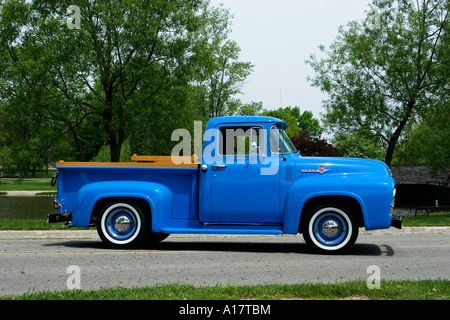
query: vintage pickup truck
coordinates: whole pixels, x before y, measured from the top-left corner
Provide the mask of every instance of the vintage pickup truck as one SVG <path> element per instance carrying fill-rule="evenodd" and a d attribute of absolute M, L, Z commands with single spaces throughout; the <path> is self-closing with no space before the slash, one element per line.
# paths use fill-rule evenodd
<path fill-rule="evenodd" d="M 100 238 L 109 246 L 117 248 L 128 248 L 164 240 L 170 234 L 252 234 L 295 235 L 302 232 L 306 244 L 312 249 L 326 253 L 342 252 L 354 245 L 360 227 L 370 230 L 394 227 L 401 228 L 401 219 L 393 216 L 395 192 L 395 183 L 386 164 L 375 160 L 342 158 L 304 157 L 297 151 L 284 131 L 288 127 L 283 121 L 269 117 L 221 117 L 211 119 L 207 124 L 203 138 L 202 156 L 185 156 L 174 161 L 173 157 L 159 157 L 133 156 L 130 163 L 75 163 L 60 161 L 57 165 L 58 174 L 55 180 L 58 190 L 53 206 L 59 211 L 48 216 L 48 222 L 66 222 L 66 226 L 87 227 L 96 226 Z"/>

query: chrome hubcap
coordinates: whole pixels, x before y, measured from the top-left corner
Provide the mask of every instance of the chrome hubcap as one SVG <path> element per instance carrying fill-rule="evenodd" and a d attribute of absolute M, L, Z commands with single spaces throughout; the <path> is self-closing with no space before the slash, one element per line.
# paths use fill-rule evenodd
<path fill-rule="evenodd" d="M 129 230 L 131 226 L 131 222 L 129 218 L 126 216 L 121 216 L 117 217 L 114 223 L 115 229 L 119 231 L 120 232 L 125 232 Z"/>
<path fill-rule="evenodd" d="M 339 233 L 340 229 L 339 224 L 335 222 L 337 221 L 331 220 L 327 220 L 323 222 L 321 226 L 321 233 L 325 236 L 329 238 L 332 238 Z"/>

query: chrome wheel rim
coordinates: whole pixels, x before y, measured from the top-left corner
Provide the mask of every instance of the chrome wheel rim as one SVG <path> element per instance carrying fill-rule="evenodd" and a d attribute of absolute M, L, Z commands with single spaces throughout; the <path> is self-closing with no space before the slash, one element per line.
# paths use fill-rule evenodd
<path fill-rule="evenodd" d="M 102 217 L 101 226 L 103 234 L 110 242 L 117 244 L 127 244 L 134 240 L 139 233 L 141 223 L 139 215 L 135 208 L 127 204 L 115 204 L 107 209 Z"/>
<path fill-rule="evenodd" d="M 345 246 L 350 240 L 353 229 L 351 220 L 345 212 L 337 208 L 325 208 L 320 210 L 315 213 L 310 221 L 309 228 L 309 232 L 311 239 L 319 248 L 330 251 L 337 250 Z"/>

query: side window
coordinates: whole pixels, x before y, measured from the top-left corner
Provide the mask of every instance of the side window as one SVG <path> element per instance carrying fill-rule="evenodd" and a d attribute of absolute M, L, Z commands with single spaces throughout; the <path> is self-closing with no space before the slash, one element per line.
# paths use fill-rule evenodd
<path fill-rule="evenodd" d="M 220 128 L 219 143 L 219 155 L 242 155 L 257 154 L 260 152 L 262 145 L 262 127 L 241 126 L 243 127 L 224 127 Z"/>

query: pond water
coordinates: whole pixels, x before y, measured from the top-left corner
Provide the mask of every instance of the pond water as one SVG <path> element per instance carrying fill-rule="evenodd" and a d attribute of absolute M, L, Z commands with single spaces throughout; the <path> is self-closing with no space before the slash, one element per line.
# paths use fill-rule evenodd
<path fill-rule="evenodd" d="M 0 196 L 0 219 L 47 219 L 47 215 L 50 213 L 56 213 L 56 211 L 53 207 L 53 197 L 47 196 L 18 197 L 10 196 Z"/>

